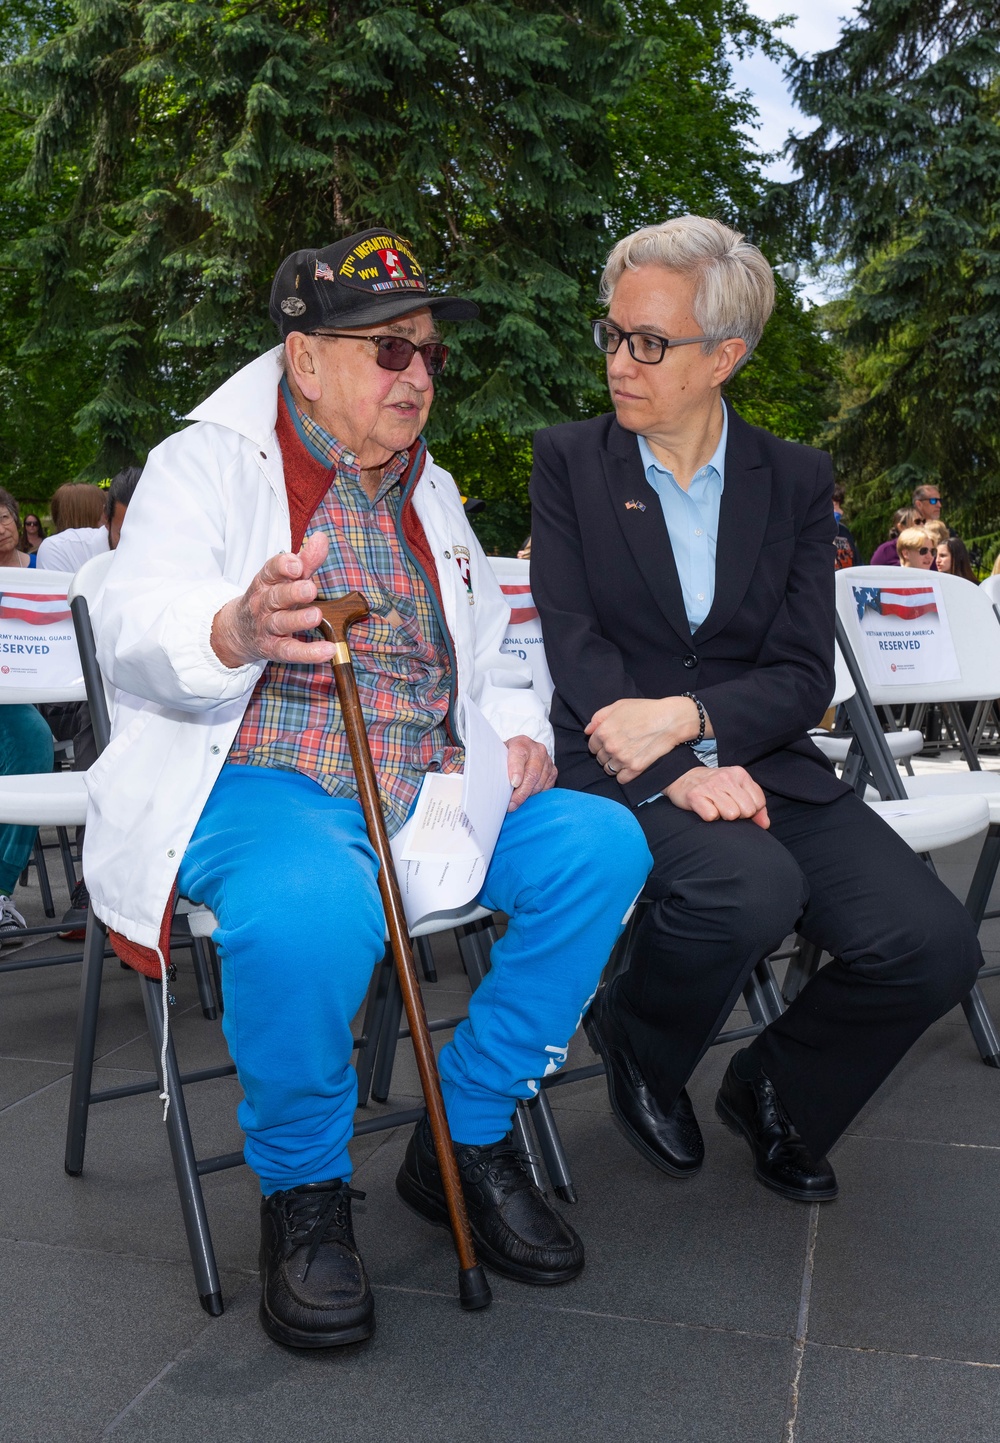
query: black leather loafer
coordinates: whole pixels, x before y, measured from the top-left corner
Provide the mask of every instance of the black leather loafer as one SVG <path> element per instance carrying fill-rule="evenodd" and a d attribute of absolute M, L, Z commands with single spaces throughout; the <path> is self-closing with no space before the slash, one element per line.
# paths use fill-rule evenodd
<path fill-rule="evenodd" d="M 273 1340 L 295 1348 L 325 1348 L 360 1342 L 372 1336 L 375 1328 L 374 1302 L 363 1263 L 354 1240 L 350 1201 L 365 1195 L 351 1190 L 342 1179 L 333 1179 L 275 1193 L 261 1200 L 260 1268 L 263 1286 L 259 1317 L 264 1330 Z"/>
<path fill-rule="evenodd" d="M 753 1154 L 755 1175 L 761 1183 L 785 1198 L 809 1203 L 834 1200 L 839 1190 L 833 1168 L 825 1157 L 815 1159 L 810 1155 L 783 1107 L 770 1080 L 762 1072 L 752 1081 L 745 1081 L 737 1075 L 734 1064 L 739 1052 L 730 1063 L 717 1096 L 715 1107 L 720 1120 L 733 1132 L 746 1138 Z"/>
<path fill-rule="evenodd" d="M 455 1143 L 455 1153 L 477 1256 L 482 1263 L 504 1276 L 533 1285 L 555 1285 L 575 1279 L 585 1267 L 582 1241 L 531 1180 L 523 1158 L 509 1134 L 497 1142 L 481 1146 Z M 396 1181 L 397 1193 L 410 1208 L 435 1225 L 449 1227 L 449 1217 L 427 1117 L 415 1127 Z"/>
<path fill-rule="evenodd" d="M 704 1141 L 687 1092 L 683 1089 L 669 1112 L 662 1108 L 652 1093 L 639 1068 L 623 1028 L 615 1015 L 613 994 L 606 985 L 599 990 L 584 1020 L 584 1027 L 592 1047 L 601 1057 L 605 1065 L 610 1104 L 616 1122 L 626 1139 L 652 1164 L 672 1177 L 683 1179 L 694 1176 L 701 1168 L 704 1158 Z"/>

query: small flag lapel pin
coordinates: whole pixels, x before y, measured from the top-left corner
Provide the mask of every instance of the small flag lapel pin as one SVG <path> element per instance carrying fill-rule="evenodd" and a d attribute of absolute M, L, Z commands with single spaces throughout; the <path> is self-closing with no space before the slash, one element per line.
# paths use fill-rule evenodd
<path fill-rule="evenodd" d="M 646 506 L 644 502 L 636 500 L 629 500 L 625 502 L 625 508 L 628 510 L 636 510 L 642 512 L 646 511 Z"/>

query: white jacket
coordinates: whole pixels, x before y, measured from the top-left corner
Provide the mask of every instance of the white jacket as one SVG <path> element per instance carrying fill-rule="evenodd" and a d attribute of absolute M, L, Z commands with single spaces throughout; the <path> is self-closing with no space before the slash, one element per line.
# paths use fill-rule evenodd
<path fill-rule="evenodd" d="M 141 946 L 157 947 L 163 915 L 185 849 L 239 727 L 264 662 L 228 670 L 209 646 L 213 617 L 225 603 L 241 594 L 268 558 L 291 547 L 291 534 L 281 456 L 275 431 L 282 351 L 280 345 L 238 372 L 186 418 L 197 423 L 167 439 L 150 453 L 106 581 L 93 609 L 100 665 L 118 691 L 109 746 L 88 773 L 89 804 L 83 868 L 95 909 L 105 923 Z M 523 733 L 552 749 L 552 732 L 526 665 L 500 651 L 510 611 L 466 517 L 453 479 L 428 457 L 413 493 L 413 505 L 435 559 L 445 615 L 457 659 L 458 687 L 471 695 L 503 740 Z M 455 546 L 468 553 L 471 593 L 462 576 Z"/>

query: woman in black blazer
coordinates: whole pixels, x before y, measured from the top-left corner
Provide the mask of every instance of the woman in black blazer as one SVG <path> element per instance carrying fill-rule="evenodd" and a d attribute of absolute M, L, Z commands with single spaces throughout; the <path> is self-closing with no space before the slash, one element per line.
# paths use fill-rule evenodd
<path fill-rule="evenodd" d="M 825 1153 L 927 1025 L 968 994 L 983 959 L 966 910 L 896 835 L 841 782 L 806 734 L 820 721 L 833 692 L 834 619 L 833 476 L 829 455 L 748 426 L 721 397 L 724 384 L 750 357 L 774 303 L 771 270 L 758 249 L 718 222 L 687 216 L 639 231 L 613 248 L 601 283 L 608 319 L 595 323 L 595 341 L 605 353 L 614 414 L 540 431 L 535 438 L 531 578 L 555 689 L 552 708 L 561 785 L 614 797 L 636 811 L 656 861 L 645 891 L 650 899 L 628 973 L 600 991 L 586 1020 L 590 1038 L 605 1058 L 612 1109 L 628 1137 L 650 1162 L 676 1177 L 700 1168 L 704 1144 L 684 1086 L 754 968 L 793 928 L 834 955 L 783 1015 L 732 1060 L 715 1105 L 721 1119 L 749 1141 L 758 1179 L 785 1197 L 812 1202 L 836 1197 L 837 1183 Z"/>

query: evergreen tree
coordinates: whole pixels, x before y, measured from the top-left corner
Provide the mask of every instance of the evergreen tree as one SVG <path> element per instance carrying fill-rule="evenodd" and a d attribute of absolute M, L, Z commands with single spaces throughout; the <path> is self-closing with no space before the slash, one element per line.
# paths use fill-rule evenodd
<path fill-rule="evenodd" d="M 605 243 L 604 208 L 612 173 L 605 115 L 636 74 L 642 56 L 611 0 L 580 0 L 557 11 L 534 0 L 499 0 L 458 7 L 435 0 L 350 0 L 338 7 L 273 0 L 255 4 L 181 0 L 73 0 L 73 23 L 10 68 L 7 83 L 35 119 L 27 184 L 37 196 L 48 193 L 62 168 L 77 167 L 80 181 L 67 206 L 19 247 L 19 261 L 33 268 L 39 344 L 83 343 L 103 356 L 103 369 L 75 423 L 93 442 L 91 473 L 103 475 L 145 453 L 197 399 L 276 338 L 266 313 L 270 281 L 281 256 L 305 244 L 323 244 L 372 224 L 388 223 L 412 240 L 433 281 L 480 300 L 483 318 L 452 333 L 453 353 L 433 418 L 438 438 L 480 430 L 516 436 L 573 412 L 594 382 L 579 346 L 580 310 Z"/>
<path fill-rule="evenodd" d="M 844 265 L 850 281 L 845 298 L 829 308 L 827 319 L 844 346 L 846 368 L 844 404 L 833 437 L 840 476 L 848 483 L 860 540 L 870 546 L 883 539 L 888 516 L 920 482 L 938 483 L 948 502 L 948 519 L 991 551 L 1000 539 L 1000 468 L 997 394 L 1000 371 L 1000 6 L 993 0 L 863 0 L 857 18 L 844 27 L 837 47 L 791 68 L 797 102 L 820 122 L 809 136 L 788 146 L 804 178 L 793 190 L 806 240 Z"/>

